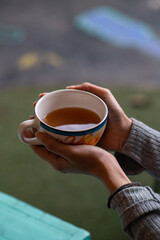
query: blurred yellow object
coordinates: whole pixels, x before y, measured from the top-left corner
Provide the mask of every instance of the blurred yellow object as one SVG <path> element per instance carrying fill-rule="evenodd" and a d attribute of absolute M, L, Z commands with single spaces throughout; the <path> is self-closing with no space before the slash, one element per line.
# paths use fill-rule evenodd
<path fill-rule="evenodd" d="M 30 53 L 27 53 L 21 56 L 19 59 L 17 63 L 19 69 L 21 70 L 25 70 L 33 67 L 37 65 L 38 65 L 39 61 L 39 57 L 37 53 L 33 52 L 28 52 Z"/>
<path fill-rule="evenodd" d="M 51 65 L 55 67 L 60 67 L 64 62 L 64 58 L 59 55 L 53 52 L 49 53 L 45 53 L 41 54 L 34 52 L 29 52 L 27 53 L 26 53 L 19 58 L 17 62 L 17 67 L 18 65 L 19 70 L 26 70 L 30 68 L 32 68 L 39 65 L 43 63 Z"/>
<path fill-rule="evenodd" d="M 51 65 L 58 67 L 62 65 L 64 61 L 64 59 L 59 55 L 55 53 L 50 53 L 46 54 L 43 58 L 44 62 L 45 62 Z"/>

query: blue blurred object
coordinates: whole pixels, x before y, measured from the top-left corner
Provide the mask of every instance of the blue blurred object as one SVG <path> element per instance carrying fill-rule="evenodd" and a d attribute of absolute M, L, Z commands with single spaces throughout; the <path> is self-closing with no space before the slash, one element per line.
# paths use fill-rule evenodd
<path fill-rule="evenodd" d="M 21 43 L 25 40 L 26 36 L 26 32 L 24 28 L 20 26 L 9 25 L 0 23 L 0 44 L 7 45 L 16 45 Z"/>
<path fill-rule="evenodd" d="M 131 47 L 136 48 L 150 54 L 155 57 L 160 58 L 160 40 L 153 31 L 152 27 L 147 24 L 137 20 L 111 7 L 103 6 L 98 7 L 85 12 L 75 17 L 74 22 L 75 26 L 89 34 L 99 38 L 100 39 L 109 42 L 114 45 L 122 48 L 126 48 Z"/>

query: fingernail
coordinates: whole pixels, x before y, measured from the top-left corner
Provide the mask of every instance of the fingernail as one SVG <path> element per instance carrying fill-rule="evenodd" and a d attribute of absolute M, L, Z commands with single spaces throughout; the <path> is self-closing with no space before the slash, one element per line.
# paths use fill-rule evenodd
<path fill-rule="evenodd" d="M 72 86 L 66 86 L 67 90 L 68 89 L 76 86 L 74 85 L 70 85 Z"/>
<path fill-rule="evenodd" d="M 37 102 L 38 101 L 34 101 L 33 106 L 35 106 Z"/>
<path fill-rule="evenodd" d="M 47 92 L 42 92 L 44 93 L 40 93 L 39 96 L 40 98 L 47 94 Z"/>

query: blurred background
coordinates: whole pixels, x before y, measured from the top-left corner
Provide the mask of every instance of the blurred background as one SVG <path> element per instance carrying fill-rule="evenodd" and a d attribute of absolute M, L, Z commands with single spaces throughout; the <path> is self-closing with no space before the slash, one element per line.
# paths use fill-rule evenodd
<path fill-rule="evenodd" d="M 129 239 L 126 234 L 122 232 L 118 216 L 112 211 L 107 209 L 107 201 L 109 194 L 105 188 L 98 180 L 88 176 L 70 175 L 65 175 L 58 173 L 47 164 L 33 154 L 28 146 L 20 142 L 17 136 L 17 128 L 20 122 L 27 119 L 34 112 L 33 103 L 38 97 L 39 93 L 64 88 L 68 85 L 87 81 L 105 87 L 110 88 L 113 93 L 128 116 L 137 118 L 155 129 L 160 130 L 159 120 L 160 78 L 160 2 L 156 0 L 137 0 L 133 1 L 125 0 L 89 0 L 81 1 L 71 0 L 47 1 L 35 0 L 29 1 L 17 0 L 0 0 L 0 111 L 0 131 L 1 135 L 0 142 L 0 191 L 7 193 L 39 208 L 89 231 L 93 240 L 118 239 Z M 152 187 L 158 192 L 160 187 L 157 182 L 145 172 L 135 177 L 130 177 L 134 181 L 139 181 Z"/>

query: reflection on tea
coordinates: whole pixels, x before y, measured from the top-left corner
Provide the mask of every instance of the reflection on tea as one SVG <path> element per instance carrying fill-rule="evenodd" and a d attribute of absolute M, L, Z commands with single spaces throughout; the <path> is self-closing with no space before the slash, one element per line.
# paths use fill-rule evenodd
<path fill-rule="evenodd" d="M 94 127 L 95 126 L 101 121 L 99 115 L 92 111 L 84 108 L 72 107 L 68 108 L 64 108 L 55 110 L 49 113 L 43 118 L 43 122 L 44 122 L 49 125 L 58 129 L 68 131 L 79 131 Z"/>

